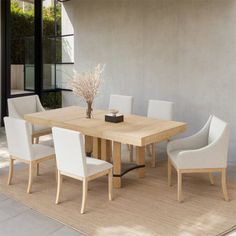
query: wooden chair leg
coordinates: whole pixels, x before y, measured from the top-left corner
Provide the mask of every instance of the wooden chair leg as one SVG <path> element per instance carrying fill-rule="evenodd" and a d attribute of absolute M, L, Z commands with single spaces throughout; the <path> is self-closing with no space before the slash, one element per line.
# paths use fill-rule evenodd
<path fill-rule="evenodd" d="M 182 200 L 182 174 L 180 170 L 177 170 L 178 179 L 177 177 L 178 181 L 177 179 L 178 185 L 178 190 L 177 193 L 178 191 L 177 195 L 178 201 L 181 202 Z"/>
<path fill-rule="evenodd" d="M 10 158 L 9 169 L 8 184 L 9 185 L 10 185 L 12 180 L 14 168 L 14 159 Z"/>
<path fill-rule="evenodd" d="M 153 144 L 155 143 L 151 144 L 152 150 L 152 167 L 155 168 L 156 166 L 156 157 L 155 148 L 155 144 Z"/>
<path fill-rule="evenodd" d="M 225 201 L 229 201 L 229 197 L 227 188 L 226 179 L 226 169 L 224 169 L 226 168 L 222 169 L 221 176 L 222 188 Z"/>
<path fill-rule="evenodd" d="M 85 177 L 83 180 L 83 190 L 82 199 L 81 214 L 84 214 L 85 210 L 86 203 L 87 199 L 88 183 L 87 179 Z"/>
<path fill-rule="evenodd" d="M 28 184 L 27 193 L 30 194 L 31 192 L 32 185 L 33 173 L 33 162 L 30 162 L 29 167 L 29 177 Z"/>
<path fill-rule="evenodd" d="M 59 204 L 60 192 L 61 194 L 62 180 L 63 179 L 62 174 L 61 176 L 59 169 L 57 172 L 57 190 L 56 199 L 55 203 L 58 204 Z"/>
<path fill-rule="evenodd" d="M 113 190 L 113 173 L 112 168 L 109 172 L 108 177 L 108 188 L 109 200 L 111 201 L 113 197 L 113 192 L 112 194 Z"/>
<path fill-rule="evenodd" d="M 209 178 L 211 185 L 214 185 L 214 179 L 212 173 L 209 173 Z"/>
<path fill-rule="evenodd" d="M 41 164 L 37 163 L 36 167 L 37 171 L 36 172 L 38 177 L 40 175 L 39 170 L 39 165 Z"/>
<path fill-rule="evenodd" d="M 130 158 L 130 162 L 133 162 L 133 145 L 129 145 L 129 150 Z"/>
<path fill-rule="evenodd" d="M 171 186 L 172 172 L 172 165 L 170 160 L 168 157 L 168 186 Z"/>

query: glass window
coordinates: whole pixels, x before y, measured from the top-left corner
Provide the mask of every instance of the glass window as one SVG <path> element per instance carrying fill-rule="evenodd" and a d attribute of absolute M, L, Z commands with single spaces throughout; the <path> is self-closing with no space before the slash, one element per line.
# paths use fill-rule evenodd
<path fill-rule="evenodd" d="M 10 44 L 10 48 L 11 56 L 10 54 L 11 72 L 11 95 L 29 93 L 34 92 L 35 88 L 34 81 L 34 68 L 35 64 L 34 51 L 34 0 L 26 0 L 28 1 L 20 0 L 11 0 L 10 5 L 11 6 L 10 13 L 10 36 L 11 40 Z"/>

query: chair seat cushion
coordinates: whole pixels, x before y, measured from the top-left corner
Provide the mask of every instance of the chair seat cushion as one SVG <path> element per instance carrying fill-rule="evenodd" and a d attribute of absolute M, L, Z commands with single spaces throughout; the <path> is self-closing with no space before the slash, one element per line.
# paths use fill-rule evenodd
<path fill-rule="evenodd" d="M 40 141 L 41 146 L 42 145 L 49 146 L 50 147 L 54 147 L 54 144 L 53 139 L 48 139 L 50 140 Z"/>
<path fill-rule="evenodd" d="M 105 161 L 93 158 L 88 157 L 86 158 L 87 166 L 87 176 L 91 176 L 98 173 L 112 168 L 113 166 L 113 165 Z"/>
<path fill-rule="evenodd" d="M 55 155 L 55 153 L 54 148 L 44 145 L 40 144 L 33 144 L 32 146 L 33 156 L 33 160 L 37 160 L 51 155 Z"/>

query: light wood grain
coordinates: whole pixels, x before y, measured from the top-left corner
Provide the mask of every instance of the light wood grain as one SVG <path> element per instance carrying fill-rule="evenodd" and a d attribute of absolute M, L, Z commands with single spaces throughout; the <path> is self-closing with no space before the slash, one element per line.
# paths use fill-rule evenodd
<path fill-rule="evenodd" d="M 113 171 L 114 175 L 120 175 L 121 173 L 121 143 L 118 142 L 114 142 L 113 145 Z M 114 187 L 116 188 L 120 188 L 121 186 L 121 177 L 114 176 L 113 179 Z"/>
<path fill-rule="evenodd" d="M 107 170 L 106 170 L 90 176 L 85 177 L 79 176 L 77 176 L 73 174 L 58 170 L 57 173 L 58 174 L 57 181 L 57 191 L 55 204 L 59 204 L 60 200 L 60 196 L 62 189 L 62 184 L 63 176 L 65 176 L 78 180 L 82 181 L 82 200 L 80 213 L 83 214 L 85 213 L 86 204 L 87 202 L 88 186 L 88 182 L 92 180 L 96 179 L 105 175 L 108 175 L 108 197 L 111 202 L 112 199 L 112 168 Z"/>
<path fill-rule="evenodd" d="M 226 179 L 226 168 L 209 168 L 191 169 L 180 169 L 176 168 L 172 161 L 170 160 L 172 159 L 168 159 L 168 184 L 170 187 L 171 183 L 171 169 L 173 165 L 176 169 L 177 173 L 177 198 L 179 202 L 182 202 L 182 178 L 183 174 L 198 173 L 208 173 L 209 178 L 212 185 L 214 184 L 212 173 L 219 172 L 221 173 L 221 181 L 222 189 L 225 201 L 229 201 L 229 197 L 227 188 Z"/>
<path fill-rule="evenodd" d="M 34 124 L 51 126 L 56 126 L 70 129 L 79 131 L 86 135 L 90 136 L 132 145 L 138 146 L 142 146 L 167 140 L 171 137 L 177 134 L 186 130 L 186 124 L 181 122 L 169 121 L 154 119 L 141 116 L 133 115 L 125 115 L 124 122 L 115 124 L 104 121 L 104 114 L 106 114 L 106 111 L 98 110 L 99 111 L 94 111 L 93 118 L 91 119 L 84 118 L 85 114 L 85 108 L 73 106 L 54 110 L 25 115 L 25 119 L 30 122 Z"/>
<path fill-rule="evenodd" d="M 144 146 L 142 147 L 136 147 L 136 164 L 139 165 L 144 165 L 145 163 L 145 148 Z M 145 175 L 144 167 L 140 168 L 137 169 L 138 173 L 138 176 L 141 178 L 143 178 Z"/>
<path fill-rule="evenodd" d="M 29 176 L 28 181 L 27 192 L 28 194 L 31 193 L 33 178 L 34 173 L 35 173 L 37 177 L 39 169 L 38 168 L 39 164 L 45 161 L 55 159 L 55 155 L 49 155 L 36 160 L 25 160 L 21 158 L 19 158 L 15 156 L 10 156 L 10 161 L 9 172 L 7 184 L 10 185 L 11 185 L 12 180 L 13 176 L 14 162 L 16 159 L 18 162 L 22 162 L 29 165 Z M 36 168 L 36 172 L 35 170 Z"/>
<path fill-rule="evenodd" d="M 100 159 L 101 157 L 101 139 L 96 137 L 93 137 L 93 144 L 92 149 L 93 147 L 92 156 L 95 158 Z"/>
<path fill-rule="evenodd" d="M 101 159 L 105 161 L 111 162 L 111 148 L 112 150 L 111 146 L 112 144 L 110 140 L 101 139 Z"/>

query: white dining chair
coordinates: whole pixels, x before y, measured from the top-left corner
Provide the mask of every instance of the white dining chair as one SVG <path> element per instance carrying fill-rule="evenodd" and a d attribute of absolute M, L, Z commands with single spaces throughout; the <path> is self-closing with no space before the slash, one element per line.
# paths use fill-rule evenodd
<path fill-rule="evenodd" d="M 185 173 L 209 173 L 209 176 L 211 184 L 214 184 L 212 173 L 215 172 L 221 172 L 221 178 L 222 188 L 225 200 L 229 202 L 229 198 L 226 183 L 226 173 L 228 152 L 229 140 L 229 125 L 215 116 L 211 116 L 203 128 L 196 134 L 192 136 L 185 138 L 176 140 L 169 142 L 167 146 L 168 160 L 168 181 L 169 187 L 171 184 L 171 178 L 172 166 L 177 170 L 178 182 L 178 189 L 177 193 L 178 201 L 181 202 L 182 198 L 182 175 Z"/>
<path fill-rule="evenodd" d="M 133 98 L 132 96 L 118 95 L 112 94 L 111 96 L 110 94 L 109 109 L 114 109 L 120 111 L 118 112 L 126 115 L 129 114 L 132 114 L 133 106 Z"/>
<path fill-rule="evenodd" d="M 28 182 L 27 193 L 31 193 L 32 183 L 34 172 L 35 166 L 37 169 L 37 173 L 39 172 L 38 168 L 40 163 L 47 160 L 54 159 L 55 155 L 54 148 L 47 145 L 39 144 L 32 144 L 31 139 L 31 132 L 32 126 L 24 120 L 20 119 L 12 118 L 8 117 L 4 117 L 4 121 L 6 133 L 8 148 L 9 153 L 10 157 L 10 163 L 9 170 L 8 185 L 10 185 L 12 181 L 13 174 L 14 162 L 16 160 L 24 163 L 29 164 L 29 178 Z"/>
<path fill-rule="evenodd" d="M 17 118 L 20 119 L 24 119 L 24 115 L 32 113 L 45 111 L 45 110 L 42 105 L 38 96 L 39 95 L 31 95 L 29 96 L 25 96 L 13 98 L 9 98 L 8 101 L 8 109 L 9 117 Z M 51 133 L 51 129 L 49 127 L 34 125 L 32 127 L 32 143 L 38 143 L 39 141 L 39 137 L 42 136 L 47 135 Z"/>
<path fill-rule="evenodd" d="M 115 94 L 111 94 L 110 97 L 109 106 L 109 110 L 114 109 L 119 111 L 119 113 L 126 115 L 132 114 L 133 108 L 133 98 L 132 96 L 120 95 Z M 130 161 L 133 162 L 133 146 L 131 145 L 127 145 L 129 150 L 130 156 Z"/>
<path fill-rule="evenodd" d="M 87 197 L 88 186 L 88 182 L 102 176 L 108 175 L 108 190 L 109 200 L 112 200 L 112 181 L 113 176 L 112 171 L 113 165 L 105 161 L 93 158 L 85 157 L 85 148 L 84 139 L 81 133 L 65 129 L 53 127 L 52 130 L 54 141 L 56 155 L 56 159 L 58 171 L 58 182 L 56 200 L 56 204 L 58 204 L 62 185 L 62 176 L 67 176 L 79 180 L 83 182 L 83 188 L 82 199 L 81 214 L 85 213 L 85 208 Z"/>
<path fill-rule="evenodd" d="M 151 118 L 155 118 L 163 120 L 173 120 L 174 104 L 173 102 L 158 100 L 149 100 L 148 105 L 147 117 Z M 149 147 L 151 146 L 151 147 L 152 153 L 151 151 L 152 159 L 152 167 L 155 167 L 156 165 L 156 153 L 155 148 L 156 150 L 155 143 L 154 143 L 149 146 L 147 146 L 147 150 L 149 151 Z"/>

